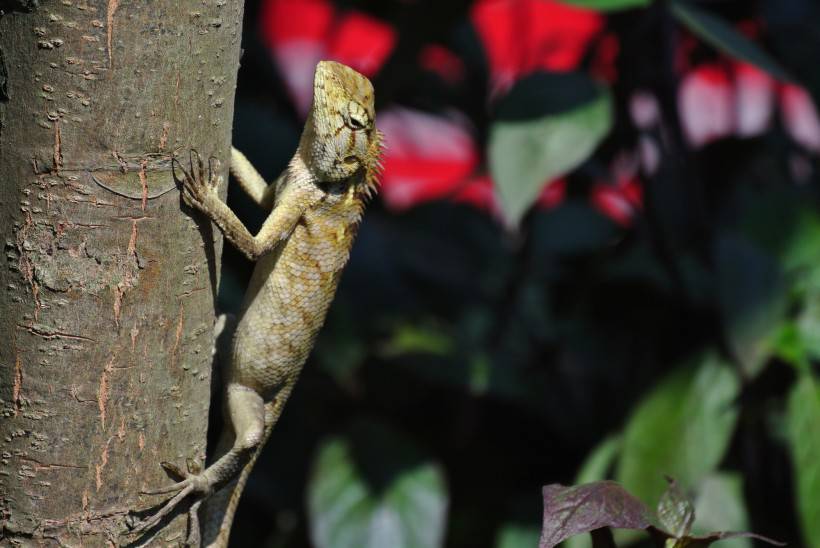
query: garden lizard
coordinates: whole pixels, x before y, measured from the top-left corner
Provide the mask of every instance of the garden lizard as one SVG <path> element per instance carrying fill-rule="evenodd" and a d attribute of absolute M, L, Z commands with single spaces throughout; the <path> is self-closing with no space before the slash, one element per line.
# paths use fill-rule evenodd
<path fill-rule="evenodd" d="M 204 543 L 212 547 L 226 547 L 232 519 L 248 475 L 282 410 L 323 323 L 347 259 L 367 200 L 377 189 L 383 136 L 374 126 L 374 93 L 371 81 L 348 66 L 325 60 L 316 65 L 313 102 L 296 152 L 285 171 L 269 186 L 242 153 L 232 148 L 230 170 L 242 189 L 260 206 L 271 211 L 257 235 L 253 236 L 217 194 L 221 180 L 211 160 L 207 170 L 198 154 L 192 153 L 189 171 L 181 169 L 182 196 L 185 203 L 203 213 L 215 223 L 230 243 L 256 263 L 232 342 L 231 358 L 224 372 L 226 429 L 217 459 L 198 475 L 164 462 L 162 467 L 183 480 L 149 494 L 175 493 L 158 512 L 136 525 L 134 532 L 144 532 L 155 526 L 186 498 L 192 497 L 192 517 L 203 500 Z M 192 518 L 189 536 L 198 543 L 199 526 Z"/>

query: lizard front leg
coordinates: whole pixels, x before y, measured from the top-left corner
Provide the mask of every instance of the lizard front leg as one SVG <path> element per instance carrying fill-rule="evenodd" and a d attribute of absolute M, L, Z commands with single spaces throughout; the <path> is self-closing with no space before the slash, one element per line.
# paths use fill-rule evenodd
<path fill-rule="evenodd" d="M 190 206 L 197 209 L 209 217 L 217 226 L 228 240 L 249 259 L 254 261 L 260 256 L 272 250 L 278 243 L 287 239 L 304 211 L 304 208 L 294 207 L 277 207 L 272 210 L 257 235 L 252 235 L 231 209 L 218 197 L 218 188 L 222 181 L 213 158 L 209 162 L 206 179 L 206 170 L 203 162 L 198 153 L 193 151 L 188 171 L 182 169 L 178 161 L 174 159 L 174 175 L 176 179 L 176 167 L 179 166 L 183 174 L 181 179 L 183 200 Z"/>
<path fill-rule="evenodd" d="M 269 185 L 242 152 L 232 146 L 231 155 L 230 171 L 239 185 L 254 202 L 261 207 L 267 210 L 272 209 L 277 188 L 282 177 L 284 177 L 286 172 L 281 175 L 278 179 Z"/>
<path fill-rule="evenodd" d="M 171 464 L 163 463 L 164 468 L 183 480 L 148 494 L 174 493 L 173 497 L 157 512 L 135 526 L 132 532 L 140 534 L 156 526 L 184 500 L 190 496 L 196 496 L 195 506 L 217 489 L 231 482 L 251 459 L 258 449 L 269 427 L 266 420 L 271 402 L 266 405 L 261 395 L 253 389 L 235 382 L 229 382 L 226 396 L 228 413 L 235 435 L 232 447 L 201 473 L 195 474 L 184 472 Z M 221 230 L 227 239 L 252 260 L 271 250 L 282 241 L 287 239 L 304 211 L 301 206 L 308 201 L 300 201 L 287 207 L 277 207 L 270 213 L 258 235 L 253 236 L 224 202 L 219 199 L 217 192 L 220 181 L 214 160 L 209 161 L 207 171 L 200 156 L 192 151 L 188 172 L 180 167 L 178 161 L 174 160 L 174 177 L 178 168 L 182 171 L 183 201 L 206 214 Z M 280 411 L 282 403 L 290 392 L 292 382 L 282 386 L 274 401 Z M 192 525 L 191 529 L 198 531 L 198 526 Z"/>

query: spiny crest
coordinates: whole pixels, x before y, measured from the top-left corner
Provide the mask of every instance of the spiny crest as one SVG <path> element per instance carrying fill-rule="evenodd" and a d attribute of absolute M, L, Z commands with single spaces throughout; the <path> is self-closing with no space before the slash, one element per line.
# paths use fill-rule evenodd
<path fill-rule="evenodd" d="M 373 133 L 372 141 L 368 150 L 367 167 L 365 173 L 361 191 L 366 199 L 370 199 L 378 193 L 378 189 L 380 185 L 380 180 L 383 170 L 382 156 L 385 149 L 384 134 L 376 128 Z"/>

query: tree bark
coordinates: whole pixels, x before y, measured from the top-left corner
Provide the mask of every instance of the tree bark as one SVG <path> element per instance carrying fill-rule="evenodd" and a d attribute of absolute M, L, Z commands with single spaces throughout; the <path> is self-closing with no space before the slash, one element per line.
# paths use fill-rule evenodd
<path fill-rule="evenodd" d="M 160 487 L 170 482 L 158 463 L 204 463 L 211 371 L 216 270 L 221 249 L 209 225 L 183 206 L 171 174 L 171 157 L 177 153 L 187 167 L 189 147 L 228 162 L 242 17 L 242 0 L 157 0 L 150 2 L 79 0 L 0 0 L 0 232 L 4 263 L 0 269 L 0 517 L 2 545 L 115 546 L 133 541 L 126 524 L 129 511 L 153 508 L 166 498 L 140 495 L 140 490 Z M 175 514 L 152 540 L 158 547 L 183 543 L 188 516 Z"/>

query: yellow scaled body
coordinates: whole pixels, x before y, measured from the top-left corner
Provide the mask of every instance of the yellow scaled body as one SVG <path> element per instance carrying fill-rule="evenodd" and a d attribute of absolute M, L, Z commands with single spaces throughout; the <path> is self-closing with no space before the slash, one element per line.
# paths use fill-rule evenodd
<path fill-rule="evenodd" d="M 223 433 L 217 459 L 200 474 L 187 474 L 168 464 L 163 465 L 186 479 L 154 493 L 176 493 L 163 508 L 136 528 L 139 533 L 155 526 L 185 498 L 192 494 L 199 496 L 192 506 L 193 519 L 201 501 L 206 499 L 203 545 L 214 547 L 226 547 L 236 505 L 251 468 L 277 420 L 322 325 L 344 267 L 367 199 L 375 192 L 382 137 L 374 125 L 374 94 L 370 80 L 350 68 L 335 62 L 320 61 L 315 73 L 313 103 L 297 150 L 286 171 L 269 186 L 240 152 L 232 149 L 231 172 L 253 201 L 271 211 L 259 233 L 253 237 L 216 193 L 220 180 L 212 171 L 207 181 L 201 160 L 183 179 L 183 200 L 209 217 L 235 247 L 256 263 L 233 340 L 231 358 L 224 373 L 226 384 L 226 424 L 232 431 Z M 198 541 L 199 526 L 192 522 L 190 542 Z"/>

